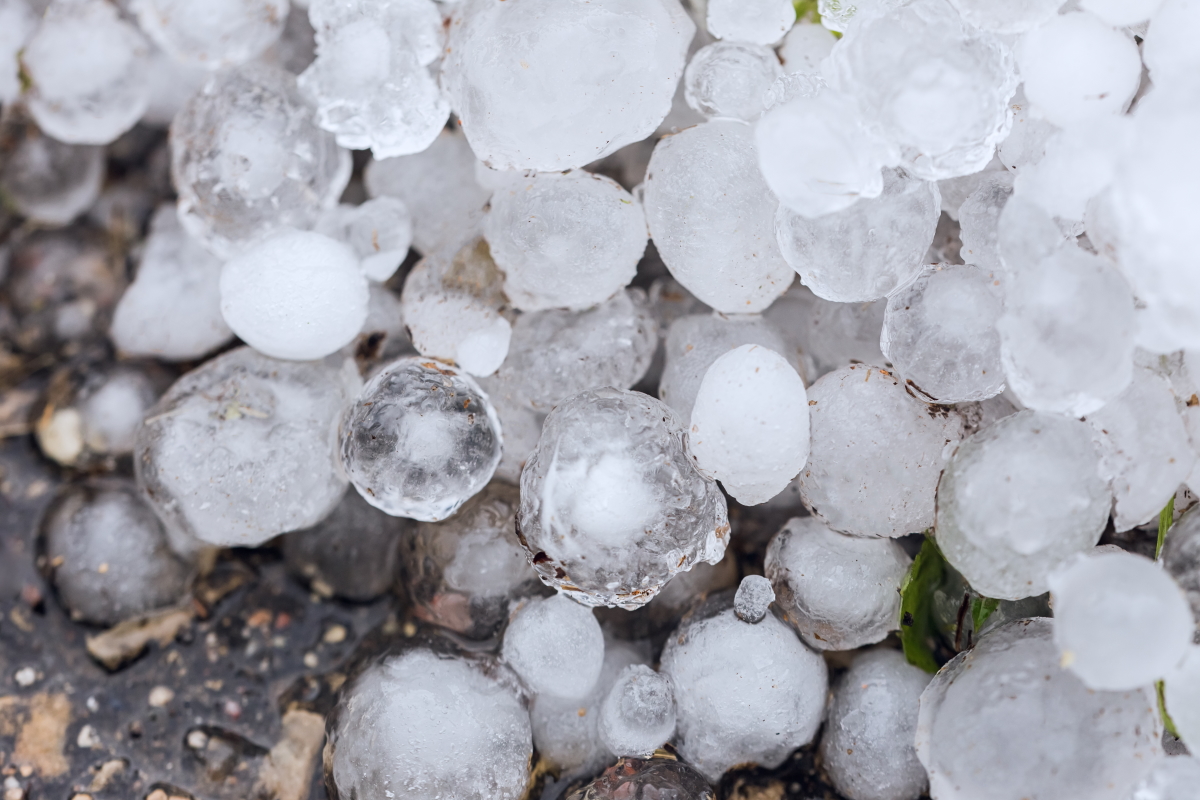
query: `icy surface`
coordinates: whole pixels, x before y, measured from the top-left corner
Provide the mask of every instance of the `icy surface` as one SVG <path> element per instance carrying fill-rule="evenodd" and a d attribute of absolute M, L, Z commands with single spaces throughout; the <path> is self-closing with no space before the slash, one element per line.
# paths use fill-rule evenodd
<path fill-rule="evenodd" d="M 576 602 L 562 593 L 551 597 L 530 599 L 517 606 L 505 631 L 501 652 L 503 659 L 520 677 L 533 694 L 568 699 L 584 698 L 594 687 L 600 675 L 604 654 L 604 636 L 591 608 Z"/>
<path fill-rule="evenodd" d="M 957 213 L 961 228 L 962 247 L 960 254 L 963 260 L 989 273 L 997 273 L 1002 269 L 998 245 L 1000 216 L 1013 192 L 1013 177 L 1007 171 L 991 172 L 960 204 Z"/>
<path fill-rule="evenodd" d="M 867 303 L 835 303 L 818 297 L 800 283 L 796 283 L 764 315 L 767 322 L 773 324 L 799 353 L 804 376 L 811 383 L 826 373 L 853 363 L 887 364 L 880 347 L 881 333 L 887 303 L 884 299 Z"/>
<path fill-rule="evenodd" d="M 818 74 L 821 70 L 821 64 L 832 50 L 837 40 L 832 34 L 830 30 L 819 24 L 814 24 L 799 20 L 785 38 L 779 49 L 779 56 L 787 73 Z"/>
<path fill-rule="evenodd" d="M 1193 645 L 1188 648 L 1182 663 L 1165 678 L 1164 693 L 1166 704 L 1182 740 L 1191 747 L 1199 747 L 1200 737 L 1200 646 Z"/>
<path fill-rule="evenodd" d="M 604 743 L 613 754 L 620 756 L 649 757 L 674 734 L 676 719 L 672 680 L 642 664 L 628 666 L 621 672 L 600 708 L 599 732 Z"/>
<path fill-rule="evenodd" d="M 202 4 L 181 0 L 131 0 L 128 4 L 143 30 L 160 47 L 178 61 L 214 70 L 243 63 L 257 57 L 282 35 L 289 9 L 287 0 L 207 0 Z"/>
<path fill-rule="evenodd" d="M 1137 784 L 1129 800 L 1187 800 L 1200 783 L 1200 761 L 1190 755 L 1182 755 L 1160 760 L 1151 772 Z"/>
<path fill-rule="evenodd" d="M 735 594 L 734 603 L 734 609 L 739 619 L 754 624 L 762 621 L 769 612 L 770 605 L 775 599 L 775 594 L 770 581 L 761 576 L 749 575 L 742 579 Z"/>
<path fill-rule="evenodd" d="M 707 0 L 707 27 L 710 34 L 720 39 L 751 42 L 763 45 L 770 45 L 779 41 L 792 27 L 796 19 L 796 12 L 790 0 Z"/>
<path fill-rule="evenodd" d="M 0 169 L 0 189 L 18 212 L 34 221 L 53 226 L 67 225 L 94 204 L 99 196 L 104 175 L 104 149 L 98 146 L 63 144 L 48 136 L 35 134 L 30 130 L 7 157 Z M 4 8 L 0 6 L 0 23 L 4 22 Z"/>
<path fill-rule="evenodd" d="M 316 231 L 348 245 L 359 259 L 362 271 L 371 281 L 386 282 L 396 271 L 405 259 L 413 240 L 413 223 L 406 204 L 397 198 L 384 196 L 372 199 L 356 206 L 341 204 L 323 214 L 316 224 Z"/>
<path fill-rule="evenodd" d="M 770 48 L 742 41 L 718 41 L 703 47 L 691 58 L 684 76 L 686 101 L 691 108 L 708 118 L 730 118 L 752 123 L 763 113 L 765 94 L 783 73 L 779 59 Z"/>

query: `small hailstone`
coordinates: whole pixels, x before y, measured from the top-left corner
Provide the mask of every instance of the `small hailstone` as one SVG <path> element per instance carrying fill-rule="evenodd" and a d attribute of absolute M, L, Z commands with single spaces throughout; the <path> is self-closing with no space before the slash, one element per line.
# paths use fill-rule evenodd
<path fill-rule="evenodd" d="M 754 624 L 761 622 L 768 614 L 770 605 L 776 598 L 771 582 L 765 577 L 754 575 L 749 575 L 742 579 L 735 594 L 734 601 L 734 610 L 740 620 Z"/>
<path fill-rule="evenodd" d="M 772 539 L 765 556 L 764 571 L 775 590 L 777 606 L 807 644 L 819 650 L 848 650 L 882 641 L 899 623 L 900 598 L 899 589 L 912 561 L 897 542 L 889 539 L 872 539 L 839 534 L 812 517 L 792 518 Z"/>
<path fill-rule="evenodd" d="M 835 530 L 857 536 L 896 537 L 926 530 L 934 523 L 935 497 L 939 476 L 952 448 L 962 436 L 963 421 L 955 412 L 932 407 L 914 398 L 892 373 L 873 366 L 853 365 L 825 375 L 807 390 L 812 442 L 808 462 L 798 477 L 801 496 L 812 513 Z"/>
<path fill-rule="evenodd" d="M 567 699 L 584 697 L 591 691 L 600 676 L 605 646 L 603 633 L 592 609 L 576 602 L 565 595 L 560 594 L 547 598 L 533 598 L 519 605 L 504 633 L 501 651 L 502 658 L 521 678 L 535 696 L 547 695 Z"/>
<path fill-rule="evenodd" d="M 294 77 L 275 67 L 255 62 L 213 75 L 201 92 L 190 99 L 171 124 L 172 177 L 179 194 L 179 214 L 186 229 L 219 256 L 229 257 L 287 227 L 306 229 L 314 225 L 322 210 L 334 207 L 349 178 L 351 169 L 349 153 L 337 146 L 332 136 L 318 128 L 312 118 L 312 110 L 298 90 Z"/>
<path fill-rule="evenodd" d="M 132 481 L 111 479 L 66 486 L 55 499 L 41 522 L 42 543 L 55 590 L 74 618 L 101 625 L 109 625 L 174 603 L 187 593 L 191 568 L 171 550 L 162 523 L 140 496 Z"/>
<path fill-rule="evenodd" d="M 115 309 L 110 335 L 118 350 L 128 355 L 153 357 L 170 361 L 189 360 L 199 358 L 232 339 L 233 334 L 221 313 L 219 284 L 222 262 L 199 244 L 181 226 L 174 205 L 160 207 L 153 217 L 134 280 L 125 291 Z"/>
<path fill-rule="evenodd" d="M 788 288 L 795 276 L 779 252 L 771 225 L 771 215 L 777 203 L 756 166 L 756 149 L 752 127 L 735 120 L 713 120 L 659 140 L 650 159 L 645 186 L 645 210 L 650 233 L 661 256 L 674 278 L 701 300 L 722 313 L 752 313 L 761 311 Z"/>
<path fill-rule="evenodd" d="M 720 481 L 727 492 L 745 506 L 764 503 L 784 490 L 804 465 L 809 450 L 809 415 L 804 383 L 793 367 L 779 354 L 767 348 L 752 344 L 741 346 L 722 355 L 708 368 L 697 392 L 688 430 L 688 449 L 698 470 L 707 476 Z"/>
<path fill-rule="evenodd" d="M 347 486 L 335 459 L 337 418 L 358 387 L 359 379 L 350 363 L 276 361 L 243 346 L 217 357 L 181 377 L 147 413 L 136 436 L 134 462 L 139 485 L 168 525 L 207 543 L 220 546 L 256 546 L 281 533 L 313 526 L 335 508 Z"/>
<path fill-rule="evenodd" d="M 67 225 L 94 204 L 99 196 L 105 172 L 105 150 L 98 146 L 64 144 L 30 129 L 21 139 L 0 168 L 0 189 L 17 212 L 35 222 L 55 226 Z"/>
<path fill-rule="evenodd" d="M 1000 217 L 1013 193 L 1013 176 L 1005 171 L 989 174 L 960 205 L 957 213 L 960 224 L 960 233 L 962 244 L 960 256 L 966 263 L 971 264 L 989 273 L 996 273 L 1003 269 L 999 249 L 999 237 Z"/>
<path fill-rule="evenodd" d="M 997 156 L 993 158 L 983 170 L 968 175 L 939 180 L 938 185 L 942 201 L 942 210 L 954 221 L 960 221 L 959 211 L 966 200 L 973 194 L 986 182 L 1008 172 Z"/>
<path fill-rule="evenodd" d="M 131 0 L 129 6 L 144 31 L 160 47 L 178 61 L 212 70 L 244 63 L 257 57 L 281 36 L 289 10 L 287 0 L 206 0 L 202 4 L 191 0 Z"/>
<path fill-rule="evenodd" d="M 489 0 L 462 6 L 452 18 L 442 79 L 467 137 L 479 158 L 494 169 L 533 169 L 553 172 L 582 166 L 652 134 L 669 111 L 696 27 L 678 1 L 645 3 L 641 0 L 593 0 L 587 3 L 563 3 L 552 0 L 516 3 Z M 523 41 L 519 59 L 513 57 L 512 41 Z"/>
<path fill-rule="evenodd" d="M 779 766 L 793 750 L 811 741 L 820 724 L 827 696 L 827 667 L 820 656 L 805 646 L 787 625 L 769 614 L 756 626 L 741 621 L 731 607 L 707 617 L 694 617 L 668 638 L 660 669 L 674 681 L 677 724 L 676 747 L 682 756 L 708 778 L 715 781 L 731 766 L 753 762 L 769 769 Z"/>
<path fill-rule="evenodd" d="M 625 758 L 608 768 L 595 780 L 566 796 L 566 800 L 625 800 L 629 798 L 686 798 L 690 800 L 714 800 L 716 794 L 705 778 L 697 771 L 683 762 L 672 758 L 659 758 L 648 760 Z"/>
<path fill-rule="evenodd" d="M 859 653 L 834 688 L 820 750 L 824 766 L 839 793 L 855 800 L 914 800 L 925 791 L 929 780 L 913 746 L 921 695 L 932 677 L 908 662 L 898 650 L 877 649 Z"/>
<path fill-rule="evenodd" d="M 613 754 L 618 756 L 649 757 L 673 736 L 676 719 L 672 680 L 644 665 L 638 664 L 623 669 L 600 708 L 599 732 L 604 743 Z"/>
<path fill-rule="evenodd" d="M 587 391 L 557 406 L 547 418 L 536 450 L 529 456 L 521 477 L 521 507 L 518 532 L 542 580 L 589 605 L 617 605 L 631 610 L 647 603 L 671 577 L 701 561 L 717 563 L 724 553 L 729 531 L 725 499 L 716 484 L 696 472 L 685 452 L 682 426 L 669 406 L 640 393 L 604 388 Z"/>
<path fill-rule="evenodd" d="M 741 41 L 718 41 L 700 48 L 691 59 L 685 72 L 685 97 L 689 106 L 707 118 L 722 117 L 752 122 L 763 113 L 765 94 L 783 73 L 779 59 L 771 49 L 765 46 Z"/>
<path fill-rule="evenodd" d="M 323 214 L 316 224 L 315 231 L 347 244 L 360 259 L 362 272 L 373 282 L 386 282 L 405 260 L 413 238 L 413 223 L 406 204 L 399 199 L 385 196 L 369 200 L 357 206 L 339 205 Z"/>
<path fill-rule="evenodd" d="M 929 775 L 932 796 L 944 800 L 978 800 L 982 798 L 1054 798 L 1058 800 L 1127 800 L 1134 785 L 1152 769 L 1161 754 L 1161 725 L 1153 686 L 1124 693 L 1090 690 L 1072 673 L 1060 667 L 1060 656 L 1053 642 L 1054 620 L 1037 618 L 1013 621 L 986 634 L 972 649 L 958 655 L 933 678 L 921 697 L 916 734 L 916 753 Z"/>
<path fill-rule="evenodd" d="M 709 33 L 719 39 L 750 42 L 762 45 L 771 45 L 778 42 L 792 27 L 796 20 L 796 10 L 791 0 L 708 0 L 706 22 Z"/>
<path fill-rule="evenodd" d="M 764 314 L 765 319 L 784 333 L 786 340 L 800 352 L 805 376 L 810 383 L 831 371 L 857 363 L 876 364 L 887 362 L 880 348 L 881 331 L 885 316 L 887 301 L 883 299 L 868 303 L 834 303 L 818 297 L 800 283 L 796 284 Z"/>
<path fill-rule="evenodd" d="M 779 55 L 786 73 L 820 74 L 822 62 L 827 58 L 838 40 L 829 29 L 819 24 L 798 21 L 785 38 L 779 49 Z"/>
<path fill-rule="evenodd" d="M 1153 14 L 1143 47 L 1143 58 L 1153 80 L 1157 83 L 1192 74 L 1196 66 L 1200 64 L 1200 54 L 1194 46 L 1195 27 L 1200 24 L 1200 8 L 1188 0 L 1164 0 L 1159 9 Z"/>
<path fill-rule="evenodd" d="M 1066 666 L 1091 688 L 1117 691 L 1134 689 L 1162 678 L 1181 663 L 1192 640 L 1195 624 L 1186 596 L 1167 572 L 1145 557 L 1126 552 L 1096 552 L 1067 561 L 1049 574 L 1048 579 L 1055 619 L 1054 638 Z"/>
<path fill-rule="evenodd" d="M 1196 786 L 1200 786 L 1200 760 L 1190 755 L 1179 755 L 1159 760 L 1151 772 L 1137 784 L 1129 800 L 1188 800 L 1194 794 Z"/>
<path fill-rule="evenodd" d="M 326 781 L 336 799 L 404 797 L 410 800 L 520 800 L 529 778 L 532 744 L 529 717 L 512 674 L 492 663 L 459 656 L 444 656 L 420 647 L 370 666 L 345 692 L 331 719 L 326 747 Z"/>
<path fill-rule="evenodd" d="M 440 12 L 432 0 L 358 0 L 348 3 L 341 0 L 312 0 L 308 14 L 316 36 L 316 60 L 299 76 L 299 85 L 314 101 L 320 126 L 336 135 L 339 145 L 354 149 L 371 149 L 376 157 L 383 158 L 417 153 L 428 147 L 445 125 L 451 107 L 428 66 L 442 54 L 444 29 Z"/>
<path fill-rule="evenodd" d="M 1182 740 L 1192 748 L 1200 748 L 1200 645 L 1189 646 L 1183 660 L 1164 680 L 1164 694 L 1165 704 Z"/>
<path fill-rule="evenodd" d="M 493 260 L 505 274 L 504 291 L 515 307 L 526 312 L 554 308 L 584 309 L 606 300 L 632 281 L 649 237 L 640 203 L 611 179 L 579 170 L 567 174 L 539 173 L 507 183 L 493 194 L 483 228 Z"/>
<path fill-rule="evenodd" d="M 368 382 L 344 414 L 341 424 L 341 456 L 343 468 L 356 488 L 370 504 L 390 514 L 426 521 L 445 520 L 489 482 L 501 457 L 500 425 L 490 403 L 473 379 L 450 367 L 421 357 L 406 357 L 389 364 Z"/>
<path fill-rule="evenodd" d="M 1162 551 L 1161 557 L 1164 568 L 1184 591 L 1188 598 L 1194 614 L 1200 621 L 1200 512 L 1192 510 L 1180 517 L 1171 527 Z"/>
<path fill-rule="evenodd" d="M 930 402 L 946 404 L 983 400 L 999 394 L 1005 387 L 1000 355 L 1000 337 L 995 325 L 1002 312 L 1002 299 L 994 278 L 974 266 L 941 264 L 926 269 L 912 282 L 898 290 L 888 298 L 881 341 L 882 350 L 906 384 Z"/>
<path fill-rule="evenodd" d="M 1003 34 L 1020 34 L 1040 27 L 1056 16 L 1059 8 L 1064 5 L 1063 0 L 1013 0 L 1003 3 L 995 3 L 988 0 L 950 0 L 966 22 L 980 29 Z"/>
<path fill-rule="evenodd" d="M 133 451 L 136 430 L 145 411 L 158 399 L 158 388 L 147 374 L 135 368 L 118 366 L 112 369 L 100 370 L 88 375 L 74 402 L 80 413 L 82 438 L 87 450 L 94 454 L 113 456 L 125 455 Z"/>
<path fill-rule="evenodd" d="M 220 280 L 221 312 L 227 324 L 243 340 L 264 354 L 281 359 L 314 360 L 333 353 L 353 340 L 366 321 L 369 292 L 367 279 L 359 268 L 359 260 L 348 246 L 319 233 L 285 230 L 227 262 L 222 269 Z"/>
<path fill-rule="evenodd" d="M 1048 590 L 1047 575 L 1073 554 L 1087 550 L 1097 543 L 1108 519 L 1112 501 L 1110 491 L 1099 475 L 1099 455 L 1086 422 L 1033 411 L 1022 411 L 995 422 L 959 445 L 938 486 L 936 541 L 949 562 L 964 575 L 973 588 L 988 597 L 1012 600 L 1038 595 Z"/>
<path fill-rule="evenodd" d="M 495 474 L 495 478 L 519 485 L 521 472 L 529 454 L 535 450 L 546 414 L 531 409 L 523 397 L 517 397 L 508 385 L 499 383 L 494 376 L 479 379 L 479 383 L 492 401 L 502 428 L 503 454 Z"/>
<path fill-rule="evenodd" d="M 120 18 L 117 7 L 103 0 L 57 0 L 49 6 L 36 31 L 23 47 L 20 59 L 29 82 L 24 101 L 40 130 L 58 140 L 70 144 L 107 144 L 131 128 L 141 117 L 149 102 L 149 80 L 145 70 L 151 47 L 134 26 Z"/>
<path fill-rule="evenodd" d="M 780 204 L 775 216 L 775 231 L 780 251 L 787 262 L 799 275 L 805 286 L 824 299 L 839 302 L 862 302 L 880 299 L 907 283 L 921 271 L 940 213 L 940 196 L 936 183 L 918 179 L 902 170 L 885 168 L 883 190 L 878 197 L 860 200 L 849 208 L 812 219 Z"/>
<path fill-rule="evenodd" d="M 21 49 L 37 26 L 37 18 L 26 0 L 0 0 L 0 61 L 4 66 L 0 68 L 0 105 L 7 105 L 17 100 L 21 91 L 18 56 Z"/>

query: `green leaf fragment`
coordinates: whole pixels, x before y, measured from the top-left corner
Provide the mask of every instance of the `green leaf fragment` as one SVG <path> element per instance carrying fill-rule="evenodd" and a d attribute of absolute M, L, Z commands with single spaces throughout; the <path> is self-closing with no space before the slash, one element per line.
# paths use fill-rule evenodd
<path fill-rule="evenodd" d="M 1179 735 L 1174 723 L 1167 710 L 1165 700 L 1165 682 L 1159 679 L 1155 684 L 1159 710 L 1165 729 L 1178 739 Z"/>
<path fill-rule="evenodd" d="M 937 631 L 933 615 L 933 601 L 934 591 L 943 581 L 945 574 L 945 560 L 933 538 L 927 536 L 901 585 L 901 606 L 900 637 L 904 653 L 908 662 L 930 673 L 936 673 L 940 666 L 935 654 Z"/>
<path fill-rule="evenodd" d="M 1174 494 L 1160 513 L 1159 519 L 1158 533 L 1155 554 L 1156 561 L 1160 556 L 1165 543 L 1167 532 L 1173 523 L 1174 509 Z"/>
<path fill-rule="evenodd" d="M 819 24 L 820 20 L 820 15 L 818 9 L 818 0 L 793 0 L 793 4 L 795 8 L 797 22 L 808 20 L 815 24 Z"/>
<path fill-rule="evenodd" d="M 985 623 L 990 616 L 997 608 L 1000 601 L 997 599 L 978 596 L 972 599 L 971 606 L 971 615 L 975 636 L 978 636 L 982 630 Z"/>

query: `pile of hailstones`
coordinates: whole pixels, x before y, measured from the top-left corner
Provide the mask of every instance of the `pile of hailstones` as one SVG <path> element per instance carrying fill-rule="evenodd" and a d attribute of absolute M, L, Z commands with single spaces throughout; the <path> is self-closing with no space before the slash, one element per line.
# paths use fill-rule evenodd
<path fill-rule="evenodd" d="M 153 213 L 136 277 L 115 306 L 109 335 L 122 354 L 181 362 L 242 341 L 184 375 L 160 397 L 142 372 L 123 366 L 92 379 L 38 428 L 43 449 L 65 463 L 132 451 L 137 480 L 99 479 L 63 491 L 42 528 L 58 594 L 79 619 L 106 625 L 175 601 L 211 547 L 256 547 L 287 531 L 285 553 L 317 586 L 360 600 L 381 592 L 400 568 L 421 619 L 489 648 L 410 648 L 371 667 L 347 688 L 330 727 L 330 785 L 345 798 L 520 798 L 535 750 L 564 778 L 603 775 L 578 797 L 711 796 L 710 784 L 736 764 L 778 765 L 822 730 L 820 756 L 833 785 L 852 800 L 1027 798 L 1142 800 L 1194 797 L 1200 767 L 1188 754 L 1165 756 L 1160 695 L 1184 744 L 1200 748 L 1200 512 L 1180 514 L 1200 471 L 1200 274 L 1194 258 L 1200 182 L 1200 5 L 1192 0 L 820 0 L 820 25 L 780 0 L 324 0 L 138 0 L 0 0 L 0 100 L 30 128 L 0 171 L 5 198 L 32 222 L 61 226 L 100 204 L 104 147 L 136 124 L 170 126 L 170 171 L 178 201 Z M 900 592 L 919 532 L 931 533 L 957 581 L 995 608 L 967 648 L 931 677 L 881 641 L 900 626 Z M 745 514 L 777 514 L 764 564 L 733 592 L 728 494 Z M 1158 562 L 1127 544 L 1179 493 L 1175 522 Z M 86 307 L 59 306 L 55 334 L 69 339 Z M 422 255 L 396 295 L 387 286 L 412 245 Z M 827 651 L 851 651 L 841 680 L 829 686 Z M 374 154 L 352 186 L 349 149 Z M 39 244 L 44 261 L 71 242 L 54 233 Z M 602 629 L 608 606 L 635 612 Z"/>

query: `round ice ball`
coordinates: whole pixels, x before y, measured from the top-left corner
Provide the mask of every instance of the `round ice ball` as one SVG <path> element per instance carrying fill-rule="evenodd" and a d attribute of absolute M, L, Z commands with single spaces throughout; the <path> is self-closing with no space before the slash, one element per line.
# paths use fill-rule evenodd
<path fill-rule="evenodd" d="M 604 654 L 604 637 L 593 610 L 563 595 L 527 600 L 517 608 L 504 634 L 501 655 L 535 695 L 545 695 L 569 699 L 582 698 L 590 692 L 600 675 Z"/>

